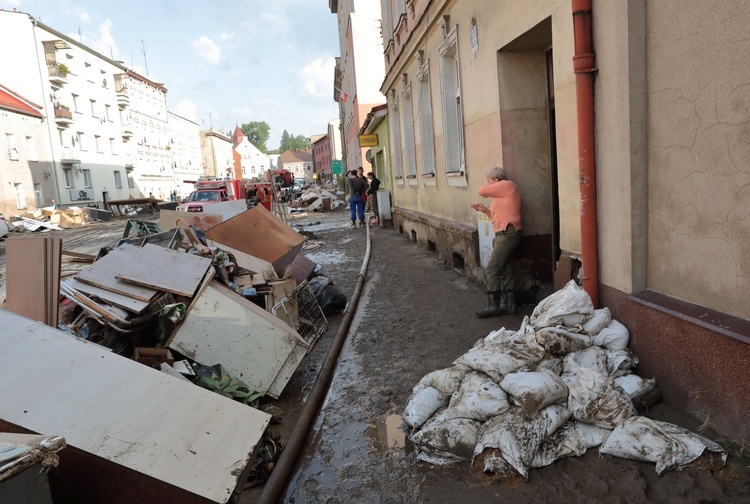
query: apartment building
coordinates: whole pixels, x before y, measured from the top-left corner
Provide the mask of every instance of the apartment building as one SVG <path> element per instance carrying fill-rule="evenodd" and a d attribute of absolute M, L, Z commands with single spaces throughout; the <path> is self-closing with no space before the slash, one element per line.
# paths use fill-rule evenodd
<path fill-rule="evenodd" d="M 261 176 L 261 174 L 269 170 L 270 166 L 270 158 L 256 147 L 241 130 L 237 125 L 232 137 L 233 147 L 239 157 L 241 169 L 241 174 L 243 179 L 255 179 Z"/>
<path fill-rule="evenodd" d="M 235 164 L 234 160 L 232 142 L 231 138 L 211 128 L 212 129 L 200 131 L 201 150 L 203 173 L 204 176 L 218 178 L 233 177 Z"/>
<path fill-rule="evenodd" d="M 174 170 L 175 189 L 179 197 L 186 198 L 194 189 L 194 184 L 203 174 L 200 131 L 200 126 L 195 122 L 168 111 L 169 143 L 172 169 Z"/>

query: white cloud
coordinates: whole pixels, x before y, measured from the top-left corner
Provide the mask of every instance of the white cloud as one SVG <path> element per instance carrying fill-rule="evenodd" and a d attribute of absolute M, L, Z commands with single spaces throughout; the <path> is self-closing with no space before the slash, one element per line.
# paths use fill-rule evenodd
<path fill-rule="evenodd" d="M 221 41 L 229 41 L 235 38 L 236 34 L 233 32 L 221 32 L 216 38 Z"/>
<path fill-rule="evenodd" d="M 79 7 L 74 7 L 72 13 L 72 15 L 79 19 L 81 21 L 88 23 L 91 21 L 91 17 L 89 13 Z"/>
<path fill-rule="evenodd" d="M 260 12 L 254 19 L 241 23 L 241 28 L 249 34 L 253 38 L 261 38 L 284 37 L 288 35 L 291 24 L 284 10 L 279 6 L 273 5 Z"/>
<path fill-rule="evenodd" d="M 97 27 L 95 31 L 91 32 L 82 33 L 81 37 L 84 44 L 92 48 L 107 57 L 114 57 L 115 60 L 119 59 L 117 44 L 112 33 L 112 21 L 107 19 Z M 74 34 L 69 34 L 70 37 L 77 40 L 79 35 L 76 33 Z"/>
<path fill-rule="evenodd" d="M 4 3 L 9 5 L 10 6 L 20 7 L 21 5 L 21 4 L 20 0 L 5 0 Z"/>
<path fill-rule="evenodd" d="M 333 83 L 335 63 L 334 58 L 329 58 L 325 60 L 321 57 L 311 61 L 298 72 L 305 94 L 314 97 L 323 97 L 330 96 Z"/>
<path fill-rule="evenodd" d="M 172 109 L 172 112 L 180 116 L 195 122 L 197 122 L 197 105 L 189 99 L 184 99 L 178 103 L 177 106 Z"/>
<path fill-rule="evenodd" d="M 192 42 L 192 46 L 198 50 L 198 54 L 206 60 L 211 66 L 217 66 L 221 60 L 221 48 L 217 45 L 207 36 L 202 36 Z"/>

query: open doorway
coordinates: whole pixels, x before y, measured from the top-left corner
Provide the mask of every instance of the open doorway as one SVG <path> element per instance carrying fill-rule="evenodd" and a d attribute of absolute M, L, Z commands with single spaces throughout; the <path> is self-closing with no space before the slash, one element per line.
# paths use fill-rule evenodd
<path fill-rule="evenodd" d="M 555 129 L 554 79 L 551 18 L 547 18 L 500 49 L 497 54 L 498 69 L 498 82 L 502 151 L 502 163 L 510 180 L 517 184 L 523 195 L 523 239 L 516 253 L 516 275 L 520 296 L 544 296 L 553 289 L 554 268 L 560 253 L 560 234 L 556 138 Z M 528 303 L 534 299 L 522 299 Z"/>

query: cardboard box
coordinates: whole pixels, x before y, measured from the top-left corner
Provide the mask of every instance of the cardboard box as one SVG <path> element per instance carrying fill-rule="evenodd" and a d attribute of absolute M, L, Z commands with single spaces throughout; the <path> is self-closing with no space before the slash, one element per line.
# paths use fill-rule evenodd
<path fill-rule="evenodd" d="M 150 366 L 154 364 L 155 357 L 158 355 L 162 358 L 161 362 L 169 364 L 171 367 L 174 363 L 174 359 L 171 351 L 167 348 L 136 347 L 134 354 L 134 360 L 140 363 Z"/>

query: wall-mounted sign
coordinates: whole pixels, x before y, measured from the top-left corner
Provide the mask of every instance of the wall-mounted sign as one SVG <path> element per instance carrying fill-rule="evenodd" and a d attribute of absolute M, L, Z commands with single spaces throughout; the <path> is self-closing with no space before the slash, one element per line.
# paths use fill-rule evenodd
<path fill-rule="evenodd" d="M 343 172 L 343 165 L 341 160 L 332 160 L 332 174 L 336 175 L 338 174 L 342 174 Z"/>
<path fill-rule="evenodd" d="M 70 190 L 70 197 L 72 201 L 94 200 L 94 193 L 93 189 L 76 189 L 74 190 Z"/>
<path fill-rule="evenodd" d="M 359 135 L 359 147 L 371 147 L 379 145 L 378 138 L 378 134 L 370 134 L 366 135 Z"/>

